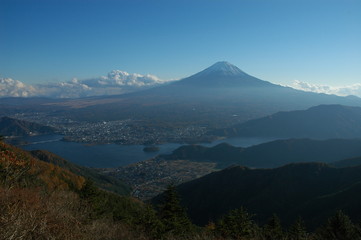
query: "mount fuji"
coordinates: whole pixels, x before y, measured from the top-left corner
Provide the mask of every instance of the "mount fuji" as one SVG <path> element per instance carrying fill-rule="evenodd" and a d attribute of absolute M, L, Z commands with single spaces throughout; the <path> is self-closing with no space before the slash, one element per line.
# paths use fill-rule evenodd
<path fill-rule="evenodd" d="M 54 110 L 59 107 L 62 113 L 66 112 L 67 116 L 76 120 L 107 121 L 123 119 L 134 119 L 167 122 L 173 124 L 195 124 L 210 127 L 222 128 L 247 121 L 252 119 L 266 116 L 280 111 L 303 110 L 320 104 L 336 104 L 356 106 L 361 106 L 361 99 L 356 97 L 346 97 L 308 92 L 278 85 L 259 79 L 248 74 L 231 64 L 225 61 L 216 63 L 202 71 L 181 80 L 157 87 L 129 94 L 53 101 L 43 105 Z"/>
<path fill-rule="evenodd" d="M 250 86 L 268 86 L 272 85 L 271 83 L 258 79 L 244 72 L 237 67 L 225 61 L 221 61 L 216 63 L 202 71 L 189 77 L 174 83 L 176 85 L 189 85 L 203 87 L 227 87 Z"/>

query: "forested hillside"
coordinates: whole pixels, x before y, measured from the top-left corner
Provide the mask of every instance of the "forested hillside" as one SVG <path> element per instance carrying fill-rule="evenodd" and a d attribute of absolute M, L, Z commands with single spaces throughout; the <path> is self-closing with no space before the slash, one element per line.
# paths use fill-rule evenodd
<path fill-rule="evenodd" d="M 237 166 L 228 168 L 219 172 L 215 172 L 195 180 L 179 185 L 177 189 L 182 197 L 182 205 L 187 208 L 190 217 L 196 224 L 205 225 L 210 222 L 216 222 L 224 215 L 231 210 L 243 207 L 256 214 L 254 218 L 261 224 L 265 224 L 273 214 L 277 214 L 286 227 L 293 223 L 298 217 L 302 217 L 310 229 L 315 229 L 333 215 L 338 210 L 344 210 L 356 223 L 361 221 L 360 211 L 361 191 L 361 165 L 353 167 L 341 168 L 331 167 L 323 163 L 296 163 L 273 169 L 253 169 Z"/>
<path fill-rule="evenodd" d="M 7 136 L 25 136 L 34 135 L 47 134 L 51 134 L 55 132 L 54 128 L 35 123 L 27 121 L 20 120 L 8 117 L 4 117 L 0 118 L 0 135 Z"/>
<path fill-rule="evenodd" d="M 256 168 L 270 168 L 279 167 L 286 164 L 298 162 L 322 162 L 329 163 L 353 157 L 361 156 L 361 139 L 335 139 L 323 140 L 301 139 L 285 139 L 283 140 L 278 140 L 257 145 L 245 148 L 241 147 L 237 147 L 224 143 L 218 145 L 213 147 L 206 147 L 199 145 L 186 145 L 174 150 L 172 154 L 161 157 L 168 160 L 185 159 L 195 161 L 215 162 L 221 168 L 233 165 L 239 165 Z"/>
<path fill-rule="evenodd" d="M 67 170 L 50 163 L 40 161 L 27 152 L 7 144 L 0 142 L 0 240 L 17 239 L 69 239 L 158 239 L 167 234 L 172 235 L 173 228 L 166 229 L 162 218 L 154 211 L 152 207 L 133 198 L 121 196 L 101 190 L 94 186 L 92 182 Z M 189 228 L 193 225 L 188 221 Z"/>
<path fill-rule="evenodd" d="M 256 137 L 298 138 L 328 139 L 335 138 L 347 138 L 349 139 L 361 137 L 361 108 L 357 107 L 338 105 L 318 105 L 305 110 L 287 111 L 280 112 L 264 117 L 250 120 L 244 123 L 235 125 L 230 128 L 219 130 L 214 132 L 215 134 L 231 136 Z"/>
<path fill-rule="evenodd" d="M 226 194 L 229 189 L 234 193 L 239 192 L 237 177 L 239 171 L 247 173 L 254 171 L 240 167 L 231 168 L 223 171 L 236 171 L 236 174 L 228 174 L 224 176 L 233 178 L 232 182 L 225 186 L 222 193 L 217 188 L 227 181 L 209 182 L 213 193 L 220 193 L 221 198 L 207 195 L 205 191 L 210 188 L 199 189 L 196 194 L 189 191 L 201 206 L 208 207 L 207 201 L 215 203 L 215 207 L 207 212 L 199 212 L 199 217 L 207 218 L 211 212 L 220 207 L 227 207 L 228 211 L 223 213 L 218 220 L 209 223 L 204 227 L 195 226 L 187 216 L 186 211 L 180 204 L 181 200 L 174 186 L 169 186 L 156 206 L 157 212 L 151 206 L 133 198 L 121 196 L 101 190 L 94 186 L 92 182 L 54 164 L 40 161 L 27 152 L 0 141 L 0 240 L 17 239 L 56 239 L 67 240 L 74 239 L 101 240 L 130 239 L 153 240 L 157 239 L 172 240 L 223 240 L 240 239 L 257 240 L 272 239 L 276 240 L 283 239 L 291 240 L 310 239 L 318 240 L 361 239 L 359 226 L 350 220 L 346 214 L 333 208 L 328 208 L 322 198 L 312 202 L 315 206 L 313 214 L 320 215 L 326 214 L 330 217 L 320 224 L 315 232 L 309 232 L 306 227 L 309 223 L 299 219 L 286 228 L 289 224 L 282 224 L 276 215 L 271 215 L 272 210 L 264 211 L 271 214 L 268 221 L 264 224 L 259 222 L 257 216 L 242 206 L 227 205 L 226 201 L 230 200 L 234 201 L 245 196 L 245 192 L 231 196 Z M 337 200 L 339 204 L 354 198 L 353 208 L 347 209 L 347 213 L 352 213 L 353 221 L 358 214 L 358 184 L 347 187 L 347 183 L 356 179 L 359 167 L 348 171 L 344 169 L 329 169 L 323 165 L 317 164 L 306 164 L 306 170 L 300 173 L 307 173 L 307 168 L 316 170 L 308 180 L 312 182 L 317 176 L 321 177 L 323 172 L 331 172 L 340 171 L 339 177 L 345 181 L 332 182 L 329 184 L 338 186 L 340 191 L 324 197 Z M 298 168 L 291 165 L 274 171 L 278 174 L 270 174 L 273 170 L 260 170 L 258 175 L 268 179 L 274 178 L 278 175 L 286 177 L 290 177 L 288 169 Z M 270 181 L 276 190 L 283 188 L 285 182 Z M 224 172 L 207 175 L 202 179 L 212 178 Z M 274 203 L 281 199 L 282 192 L 278 190 L 279 196 L 274 198 Z M 179 189 L 182 197 L 186 197 L 182 185 Z M 270 197 L 265 190 L 260 192 Z M 286 186 L 292 187 L 291 180 Z M 259 174 L 263 171 L 269 171 L 265 174 Z M 317 183 L 309 192 L 318 186 Z M 205 181 L 200 178 L 199 182 Z M 268 206 L 266 202 L 264 209 Z"/>

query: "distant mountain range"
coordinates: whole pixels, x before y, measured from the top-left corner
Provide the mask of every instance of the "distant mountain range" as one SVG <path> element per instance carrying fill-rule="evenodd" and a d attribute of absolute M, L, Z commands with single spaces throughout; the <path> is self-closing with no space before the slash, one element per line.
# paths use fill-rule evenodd
<path fill-rule="evenodd" d="M 352 167 L 361 165 L 361 157 L 353 157 L 355 158 L 351 158 L 338 161 L 332 163 L 329 165 L 336 167 Z"/>
<path fill-rule="evenodd" d="M 31 122 L 16 119 L 8 117 L 3 117 L 1 118 L 0 119 L 0 135 L 5 136 L 25 136 L 36 135 L 47 134 L 51 134 L 55 132 L 54 128 Z"/>
<path fill-rule="evenodd" d="M 264 224 L 273 214 L 277 214 L 285 225 L 293 223 L 298 217 L 302 217 L 310 228 L 318 226 L 337 211 L 341 209 L 357 222 L 361 221 L 359 213 L 361 209 L 361 166 L 345 168 L 335 168 L 322 163 L 297 163 L 274 169 L 253 169 L 237 166 L 228 168 L 219 172 L 215 172 L 195 180 L 179 185 L 177 189 L 182 199 L 182 204 L 187 210 L 189 215 L 194 222 L 200 225 L 205 225 L 212 221 L 216 221 L 230 210 L 237 208 L 244 207 L 250 212 L 256 214 L 255 218 L 260 224 Z M 161 195 L 152 200 L 156 203 L 163 197 Z"/>
<path fill-rule="evenodd" d="M 244 123 L 222 130 L 216 131 L 216 134 L 231 136 L 260 137 L 298 138 L 313 138 L 318 139 L 341 138 L 361 138 L 361 108 L 359 107 L 344 106 L 340 105 L 320 105 L 306 110 L 302 110 L 285 112 L 281 112 L 265 117 L 248 121 Z"/>
<path fill-rule="evenodd" d="M 33 110 L 65 115 L 69 118 L 77 120 L 97 121 L 106 120 L 116 120 L 128 118 L 163 122 L 166 121 L 175 124 L 196 124 L 213 128 L 222 128 L 281 111 L 303 109 L 322 104 L 338 104 L 356 106 L 361 106 L 361 99 L 356 97 L 344 97 L 306 92 L 270 83 L 249 75 L 230 63 L 224 62 L 219 62 L 206 69 L 191 76 L 169 84 L 133 93 L 114 96 L 94 97 L 75 99 L 61 100 L 45 99 L 25 102 L 18 99 L 0 99 L 1 110 L 5 113 L 13 111 L 26 111 Z"/>
<path fill-rule="evenodd" d="M 211 162 L 217 163 L 218 167 L 222 168 L 233 165 L 240 165 L 255 168 L 270 168 L 279 167 L 289 163 L 306 162 L 320 162 L 329 163 L 344 159 L 361 156 L 361 139 L 338 139 L 322 140 L 300 139 L 283 139 L 261 144 L 245 148 L 239 147 L 235 147 L 225 143 L 210 148 L 199 145 L 186 145 L 174 150 L 172 154 L 159 157 L 168 160 L 185 160 Z"/>

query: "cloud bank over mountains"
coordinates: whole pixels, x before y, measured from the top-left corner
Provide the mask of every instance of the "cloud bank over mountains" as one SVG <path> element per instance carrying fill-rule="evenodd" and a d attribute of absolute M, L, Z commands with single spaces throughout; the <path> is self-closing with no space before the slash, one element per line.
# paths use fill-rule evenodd
<path fill-rule="evenodd" d="M 0 78 L 0 97 L 40 97 L 63 98 L 73 98 L 93 96 L 109 95 L 122 94 L 141 90 L 167 83 L 169 81 L 162 80 L 155 76 L 149 74 L 145 75 L 137 74 L 138 73 L 131 74 L 124 71 L 114 70 L 107 74 L 109 75 L 90 79 L 79 80 L 75 78 L 72 80 L 67 82 L 43 84 L 28 85 L 20 81 L 9 78 Z"/>
<path fill-rule="evenodd" d="M 28 97 L 33 96 L 34 92 L 36 91 L 34 87 L 23 83 L 20 81 L 9 78 L 0 78 L 0 97 Z"/>
<path fill-rule="evenodd" d="M 361 84 L 357 84 L 342 86 L 335 87 L 335 86 L 320 85 L 314 84 L 309 83 L 296 80 L 295 80 L 290 87 L 300 90 L 319 93 L 332 94 L 342 96 L 347 96 L 352 95 L 356 96 L 361 97 Z"/>
<path fill-rule="evenodd" d="M 155 76 L 149 74 L 145 75 L 134 73 L 133 74 L 123 71 L 117 70 L 113 70 L 105 76 L 81 80 L 75 78 L 70 81 L 57 83 L 39 84 L 29 85 L 17 80 L 10 78 L 0 78 L 0 97 L 39 97 L 62 98 L 74 98 L 94 96 L 113 95 L 133 92 L 165 84 L 171 81 L 162 80 Z M 356 96 L 361 97 L 361 83 L 345 86 L 333 87 L 335 86 L 319 85 L 295 80 L 290 87 L 300 90 L 319 93 L 332 94 L 343 96 L 353 95 Z"/>

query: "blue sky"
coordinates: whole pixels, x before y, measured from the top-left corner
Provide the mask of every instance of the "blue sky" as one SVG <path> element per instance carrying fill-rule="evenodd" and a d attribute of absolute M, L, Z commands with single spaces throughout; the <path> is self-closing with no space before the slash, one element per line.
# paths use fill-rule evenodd
<path fill-rule="evenodd" d="M 262 79 L 281 84 L 290 84 L 294 79 L 315 84 L 342 85 L 361 83 L 361 0 L 208 0 L 24 0 L 0 0 L 0 77 L 9 77 L 29 84 L 62 81 L 69 81 L 74 77 L 82 79 L 105 75 L 112 70 L 118 69 L 133 73 L 152 74 L 164 79 L 178 79 L 195 73 L 218 61 L 229 61 L 248 73 Z"/>

